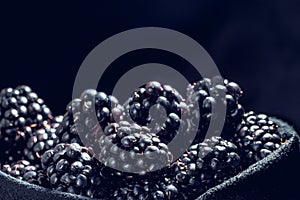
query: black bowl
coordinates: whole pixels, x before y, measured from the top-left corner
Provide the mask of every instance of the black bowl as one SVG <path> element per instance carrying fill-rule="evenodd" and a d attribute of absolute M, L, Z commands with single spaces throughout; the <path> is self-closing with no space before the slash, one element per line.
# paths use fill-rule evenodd
<path fill-rule="evenodd" d="M 294 164 L 296 159 L 299 157 L 299 138 L 295 130 L 286 123 L 275 118 L 272 118 L 280 127 L 279 131 L 284 132 L 288 132 L 292 134 L 292 136 L 285 144 L 268 156 L 260 161 L 252 165 L 247 169 L 241 173 L 210 189 L 199 197 L 196 200 L 217 200 L 232 199 L 236 200 L 271 199 L 279 199 L 280 195 L 288 197 L 289 193 L 284 190 L 288 190 L 289 184 L 289 180 L 297 170 L 297 166 Z M 31 184 L 25 182 L 12 177 L 0 171 L 0 199 L 11 200 L 23 199 L 40 200 L 40 199 L 47 200 L 77 200 L 92 199 L 76 195 L 55 191 Z M 281 191 L 285 191 L 283 195 Z M 286 199 L 292 199 L 292 195 L 291 198 Z"/>

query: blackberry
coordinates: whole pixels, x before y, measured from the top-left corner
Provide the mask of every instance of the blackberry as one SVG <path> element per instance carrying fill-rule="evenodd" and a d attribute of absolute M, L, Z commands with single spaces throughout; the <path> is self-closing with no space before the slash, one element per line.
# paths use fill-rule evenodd
<path fill-rule="evenodd" d="M 160 200 L 182 199 L 183 199 L 183 197 L 179 192 L 176 186 L 166 179 L 161 181 L 159 180 L 154 181 L 150 179 L 151 180 L 146 180 L 140 181 L 142 180 L 132 182 L 128 182 L 123 186 L 115 190 L 112 194 L 113 194 L 111 198 L 118 200 L 123 200 L 128 199 L 126 200 L 139 199 Z"/>
<path fill-rule="evenodd" d="M 184 104 L 184 100 L 177 90 L 168 85 L 163 85 L 155 81 L 151 81 L 137 89 L 133 93 L 128 101 L 129 114 L 132 120 L 138 124 L 144 126 L 148 125 L 152 128 L 153 132 L 157 132 L 157 134 L 164 143 L 169 143 L 177 133 L 179 128 L 182 124 L 181 123 L 181 104 Z M 155 113 L 154 114 L 155 117 L 151 116 L 150 108 L 154 109 Z M 168 117 L 165 119 L 165 115 Z"/>
<path fill-rule="evenodd" d="M 100 163 L 92 156 L 88 148 L 80 146 L 78 143 L 73 143 L 69 144 L 61 143 L 56 145 L 54 149 L 47 150 L 41 157 L 41 162 L 43 168 L 46 172 L 47 177 L 49 178 L 51 187 L 59 191 L 67 192 L 81 195 L 91 197 L 95 197 L 95 194 L 99 194 L 100 185 L 102 184 L 102 179 L 100 175 L 101 167 Z"/>
<path fill-rule="evenodd" d="M 31 137 L 28 139 L 26 148 L 24 150 L 24 154 L 27 159 L 32 163 L 33 163 L 38 166 L 41 164 L 40 159 L 41 155 L 46 151 L 55 147 L 57 143 L 56 129 L 62 121 L 62 116 L 58 116 L 54 118 L 51 123 L 47 123 L 43 124 L 42 128 L 39 129 L 33 132 Z"/>
<path fill-rule="evenodd" d="M 27 86 L 19 86 L 15 88 L 7 88 L 2 90 L 0 94 L 0 149 L 2 162 L 10 162 L 19 160 L 24 158 L 22 153 L 24 148 L 26 147 L 26 141 L 31 135 L 33 131 L 39 128 L 46 122 L 52 119 L 51 110 L 44 104 L 44 100 L 38 97 L 36 93 L 32 92 L 31 88 Z"/>
<path fill-rule="evenodd" d="M 64 116 L 61 125 L 57 129 L 56 133 L 58 137 L 59 142 L 71 143 L 74 142 L 78 143 L 84 146 L 83 143 L 86 143 L 92 146 L 96 143 L 95 142 L 103 133 L 104 128 L 110 123 L 120 120 L 123 112 L 123 107 L 119 104 L 117 99 L 114 96 L 108 95 L 102 92 L 98 92 L 95 90 L 90 89 L 84 91 L 79 99 L 75 99 L 71 101 L 67 107 L 67 111 Z M 95 120 L 92 111 L 96 111 L 97 120 Z M 81 134 L 79 138 L 78 132 L 82 133 L 86 133 L 83 137 Z"/>
<path fill-rule="evenodd" d="M 267 115 L 263 114 L 257 114 L 251 111 L 244 115 L 239 131 L 233 136 L 232 142 L 236 144 L 239 148 L 243 163 L 243 167 L 246 168 L 250 165 L 262 159 L 277 149 L 292 136 L 287 132 L 281 133 L 278 129 L 278 125 L 270 119 Z"/>
<path fill-rule="evenodd" d="M 160 141 L 159 137 L 154 133 L 151 132 L 147 127 L 139 125 L 135 123 L 131 123 L 124 121 L 119 122 L 121 123 L 113 123 L 107 126 L 104 131 L 105 135 L 100 138 L 99 142 L 100 152 L 98 157 L 100 161 L 108 166 L 119 170 L 123 172 L 131 172 L 135 171 L 141 174 L 143 174 L 147 172 L 154 171 L 168 165 L 172 160 L 172 154 L 168 149 L 167 145 Z"/>
<path fill-rule="evenodd" d="M 172 164 L 169 171 L 174 178 L 179 187 L 179 191 L 184 194 L 186 199 L 194 199 L 203 193 L 210 188 L 216 185 L 221 183 L 225 180 L 241 171 L 240 162 L 240 157 L 237 148 L 234 144 L 219 137 L 214 137 L 204 140 L 204 142 L 192 145 L 187 150 L 177 161 Z"/>
<path fill-rule="evenodd" d="M 11 164 L 12 165 L 7 164 L 3 165 L 2 170 L 4 172 L 18 179 L 25 181 L 29 183 L 35 184 L 44 187 L 49 188 L 50 186 L 49 182 L 43 170 L 32 165 L 31 164 L 29 161 L 25 160 L 20 160 L 16 162 Z"/>
<path fill-rule="evenodd" d="M 198 117 L 199 121 L 191 118 L 191 122 L 194 126 L 198 126 L 198 131 L 197 135 L 195 139 L 195 143 L 201 142 L 205 137 L 210 123 L 214 123 L 214 121 L 218 119 L 218 113 L 212 114 L 212 106 L 222 103 L 226 106 L 226 115 L 223 130 L 216 130 L 221 132 L 221 137 L 225 139 L 230 139 L 236 131 L 238 127 L 241 122 L 244 110 L 241 104 L 239 104 L 239 99 L 243 93 L 239 85 L 233 82 L 229 82 L 226 78 L 222 83 L 217 76 L 212 79 L 206 78 L 188 85 L 187 90 L 187 103 L 190 107 L 191 111 L 198 103 L 200 113 L 193 113 L 194 118 Z M 223 102 L 218 102 L 215 97 L 221 94 L 225 94 L 225 99 L 220 100 Z"/>
<path fill-rule="evenodd" d="M 75 99 L 71 101 L 67 107 L 67 111 L 64 115 L 61 124 L 57 127 L 56 132 L 56 134 L 58 138 L 58 142 L 65 143 L 78 143 L 82 145 L 83 145 L 78 134 L 77 129 L 77 124 L 75 124 L 74 119 L 73 113 L 77 112 L 79 116 L 80 112 L 76 110 L 78 110 L 81 106 L 82 102 L 80 99 Z"/>

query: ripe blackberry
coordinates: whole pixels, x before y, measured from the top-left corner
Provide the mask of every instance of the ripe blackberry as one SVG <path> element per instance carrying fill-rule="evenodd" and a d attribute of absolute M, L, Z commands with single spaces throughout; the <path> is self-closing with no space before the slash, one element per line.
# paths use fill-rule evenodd
<path fill-rule="evenodd" d="M 46 175 L 42 169 L 38 168 L 35 166 L 31 165 L 29 161 L 25 160 L 20 160 L 16 162 L 11 164 L 12 165 L 7 164 L 3 165 L 2 170 L 4 172 L 14 177 L 24 181 L 44 187 L 49 188 L 50 186 L 49 182 L 46 176 Z"/>
<path fill-rule="evenodd" d="M 183 198 L 183 197 L 178 190 L 177 187 L 166 179 L 165 179 L 161 181 L 159 180 L 154 180 L 156 181 L 149 179 L 151 180 L 141 180 L 132 182 L 128 182 L 123 186 L 119 188 L 117 188 L 113 193 L 112 191 L 112 196 L 111 198 L 118 200 L 123 200 L 128 199 L 126 200 L 137 199 L 158 200 L 184 199 Z"/>
<path fill-rule="evenodd" d="M 71 143 L 74 142 L 81 144 L 86 143 L 92 146 L 94 145 L 96 140 L 101 136 L 105 127 L 110 123 L 117 121 L 119 121 L 123 112 L 123 107 L 119 104 L 117 99 L 114 96 L 108 95 L 102 92 L 98 92 L 95 90 L 90 89 L 84 91 L 79 99 L 75 99 L 70 102 L 66 109 L 67 111 L 64 116 L 61 125 L 57 129 L 56 133 L 58 137 L 59 142 Z M 93 119 L 95 118 L 92 111 L 96 111 L 97 120 Z M 87 133 L 84 135 L 78 135 L 79 131 L 82 133 Z"/>
<path fill-rule="evenodd" d="M 237 148 L 234 144 L 225 140 L 220 137 L 212 137 L 212 138 L 204 140 L 204 142 L 192 145 L 177 161 L 173 163 L 170 169 L 170 173 L 175 177 L 175 181 L 178 185 L 179 189 L 181 193 L 185 194 L 185 198 L 190 199 L 194 199 L 203 193 L 210 188 L 222 182 L 232 176 L 240 172 L 240 159 Z"/>
<path fill-rule="evenodd" d="M 24 150 L 24 154 L 27 159 L 32 163 L 38 166 L 41 164 L 40 159 L 42 154 L 46 151 L 55 147 L 57 143 L 56 129 L 62 121 L 63 116 L 58 116 L 54 118 L 51 123 L 46 123 L 39 129 L 33 132 L 31 137 L 28 139 L 26 148 Z"/>
<path fill-rule="evenodd" d="M 239 131 L 233 136 L 232 142 L 236 144 L 239 148 L 243 163 L 243 167 L 245 168 L 254 163 L 262 159 L 277 149 L 292 136 L 288 132 L 280 133 L 278 129 L 278 125 L 270 119 L 267 115 L 263 114 L 257 114 L 251 111 L 244 115 Z"/>
<path fill-rule="evenodd" d="M 69 144 L 65 143 L 60 143 L 55 146 L 55 148 L 47 151 L 41 156 L 42 167 L 46 172 L 47 177 L 49 178 L 51 187 L 59 191 L 67 192 L 81 195 L 91 197 L 95 197 L 95 194 L 99 194 L 100 185 L 102 181 L 100 174 L 101 167 L 99 162 L 90 154 L 89 149 L 81 146 L 77 143 L 73 143 Z"/>
<path fill-rule="evenodd" d="M 7 88 L 2 90 L 0 94 L 0 149 L 2 162 L 10 162 L 19 160 L 24 158 L 22 153 L 24 148 L 26 147 L 26 140 L 30 137 L 32 132 L 36 129 L 40 128 L 45 122 L 52 119 L 51 111 L 44 103 L 42 99 L 38 97 L 36 93 L 32 92 L 31 88 L 27 86 L 19 86 L 15 88 Z"/>
<path fill-rule="evenodd" d="M 132 120 L 138 124 L 143 126 L 148 125 L 151 123 L 152 125 L 153 132 L 157 132 L 157 134 L 164 143 L 169 143 L 177 133 L 178 130 L 181 125 L 181 104 L 184 103 L 182 97 L 177 90 L 168 85 L 163 85 L 155 81 L 151 81 L 137 89 L 134 92 L 131 96 L 128 102 L 128 107 L 130 116 Z M 155 110 L 154 116 L 151 117 L 150 108 Z M 165 120 L 165 114 L 168 117 Z"/>
<path fill-rule="evenodd" d="M 139 125 L 135 123 L 131 123 L 124 121 L 119 122 L 121 123 L 113 123 L 107 126 L 104 131 L 105 135 L 100 138 L 99 143 L 100 151 L 98 159 L 107 166 L 120 170 L 123 172 L 135 172 L 143 174 L 147 172 L 154 171 L 168 165 L 172 160 L 172 153 L 168 150 L 168 146 L 160 141 L 159 137 L 154 133 L 151 132 L 147 127 Z"/>
<path fill-rule="evenodd" d="M 226 115 L 223 130 L 217 130 L 222 132 L 221 137 L 225 139 L 230 139 L 236 131 L 238 127 L 241 122 L 244 111 L 242 105 L 238 102 L 243 93 L 239 85 L 233 82 L 229 82 L 226 78 L 222 83 L 216 76 L 212 79 L 205 78 L 197 82 L 188 85 L 187 90 L 187 103 L 190 107 L 191 110 L 197 105 L 196 102 L 198 103 L 200 113 L 200 117 L 198 112 L 193 114 L 195 119 L 196 114 L 199 121 L 192 120 L 190 121 L 194 126 L 198 126 L 198 133 L 195 139 L 196 144 L 204 139 L 208 129 L 208 125 L 218 119 L 218 113 L 212 114 L 212 106 L 222 103 L 226 106 Z M 220 94 L 224 94 L 226 99 L 222 99 L 222 102 L 218 102 L 213 96 L 219 96 Z"/>

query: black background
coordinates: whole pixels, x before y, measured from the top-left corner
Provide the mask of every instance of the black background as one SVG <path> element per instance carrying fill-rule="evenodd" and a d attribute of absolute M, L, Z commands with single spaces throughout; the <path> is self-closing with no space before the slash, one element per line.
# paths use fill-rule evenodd
<path fill-rule="evenodd" d="M 300 74 L 300 1 L 281 1 L 277 0 L 267 1 L 212 1 L 160 1 L 148 3 L 145 1 L 112 3 L 96 1 L 81 1 L 81 3 L 68 2 L 60 3 L 30 3 L 26 1 L 20 3 L 0 4 L 0 88 L 25 84 L 29 85 L 44 99 L 55 114 L 63 114 L 67 103 L 71 100 L 73 82 L 80 65 L 89 52 L 103 40 L 117 33 L 133 28 L 149 26 L 155 26 L 169 28 L 179 31 L 191 37 L 197 41 L 206 49 L 213 59 L 224 77 L 239 83 L 245 92 L 242 102 L 246 109 L 269 114 L 282 118 L 290 122 L 295 127 L 300 126 L 299 106 L 300 102 L 299 80 Z M 114 73 L 120 72 L 123 66 L 116 66 Z M 144 59 L 139 55 L 137 59 Z"/>

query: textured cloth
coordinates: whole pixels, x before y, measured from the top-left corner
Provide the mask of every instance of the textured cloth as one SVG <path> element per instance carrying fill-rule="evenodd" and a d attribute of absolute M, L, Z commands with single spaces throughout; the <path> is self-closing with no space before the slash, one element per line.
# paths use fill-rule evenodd
<path fill-rule="evenodd" d="M 293 134 L 292 138 L 281 147 L 269 156 L 251 166 L 246 170 L 238 175 L 231 178 L 219 185 L 212 188 L 198 198 L 196 200 L 250 200 L 271 199 L 300 200 L 300 188 L 299 184 L 294 184 L 293 180 L 300 180 L 299 171 L 300 167 L 299 162 L 299 138 L 294 129 L 287 124 L 278 119 L 271 118 L 280 125 L 280 131 L 286 131 Z M 70 194 L 58 192 L 23 182 L 0 172 L 0 199 L 7 200 L 37 200 L 41 199 L 46 200 L 61 200 L 65 199 L 70 200 L 89 199 Z"/>

